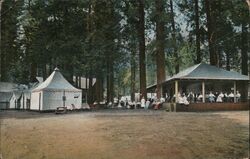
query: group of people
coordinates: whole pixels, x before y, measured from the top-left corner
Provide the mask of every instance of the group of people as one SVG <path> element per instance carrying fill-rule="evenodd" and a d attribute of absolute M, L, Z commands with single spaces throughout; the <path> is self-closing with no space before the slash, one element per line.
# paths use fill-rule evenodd
<path fill-rule="evenodd" d="M 175 95 L 172 96 L 172 98 L 166 94 L 166 98 L 162 97 L 159 99 L 156 98 L 156 96 L 154 96 L 151 98 L 145 99 L 143 96 L 140 101 L 133 101 L 129 100 L 126 98 L 115 101 L 114 100 L 114 105 L 111 103 L 108 104 L 110 107 L 115 105 L 116 106 L 122 108 L 133 109 L 140 108 L 147 109 L 151 108 L 156 109 L 160 109 L 160 108 L 164 102 L 175 102 Z M 205 96 L 205 102 L 212 102 L 210 103 L 217 102 L 234 102 L 234 95 L 231 91 L 229 94 L 225 92 L 226 93 L 220 92 L 221 93 L 215 92 L 215 94 L 214 95 L 211 90 L 208 95 L 207 93 Z M 191 103 L 202 102 L 203 100 L 203 95 L 200 93 L 196 93 L 190 92 L 188 93 L 178 93 L 178 99 L 176 102 L 180 104 L 187 105 L 189 105 Z M 241 97 L 241 95 L 239 91 L 237 91 L 235 96 L 236 98 L 236 102 L 239 102 Z"/>
<path fill-rule="evenodd" d="M 234 95 L 231 91 L 229 94 L 226 92 L 225 93 L 221 92 L 220 93 L 216 92 L 214 95 L 211 90 L 208 95 L 207 93 L 205 96 L 205 102 L 212 102 L 210 103 L 217 102 L 234 102 Z M 188 105 L 189 103 L 202 102 L 203 98 L 203 95 L 201 93 L 197 93 L 189 92 L 188 94 L 184 93 L 181 96 L 180 92 L 178 95 L 178 99 L 177 103 Z M 236 102 L 239 102 L 241 97 L 241 95 L 239 91 L 237 91 L 235 96 L 236 98 Z M 173 100 L 175 100 L 175 94 L 172 99 Z"/>
<path fill-rule="evenodd" d="M 234 102 L 234 95 L 231 91 L 228 95 L 225 91 L 225 93 L 222 92 L 219 94 L 216 92 L 214 95 L 211 91 L 208 96 L 209 103 L 210 101 L 211 103 L 214 102 Z M 241 97 L 241 93 L 240 95 L 239 91 L 237 91 L 235 96 L 236 98 L 236 102 L 239 102 Z"/>
<path fill-rule="evenodd" d="M 141 97 L 141 99 L 136 101 L 132 101 L 127 99 L 128 98 L 121 98 L 120 100 L 114 101 L 114 105 L 115 106 L 117 106 L 119 108 L 136 109 L 142 108 L 144 109 L 148 109 L 152 108 L 154 109 L 158 109 L 162 106 L 162 102 L 163 103 L 166 101 L 164 97 L 162 97 L 159 99 L 158 99 L 155 97 L 150 98 L 146 99 L 143 97 Z M 113 105 L 112 103 L 109 103 L 108 106 L 109 106 Z"/>
<path fill-rule="evenodd" d="M 164 97 L 162 97 L 159 99 L 155 98 L 157 97 L 149 98 L 146 100 L 145 99 L 143 96 L 140 103 L 141 103 L 141 108 L 147 109 L 151 108 L 156 109 L 160 109 L 160 108 L 165 101 L 166 101 Z"/>

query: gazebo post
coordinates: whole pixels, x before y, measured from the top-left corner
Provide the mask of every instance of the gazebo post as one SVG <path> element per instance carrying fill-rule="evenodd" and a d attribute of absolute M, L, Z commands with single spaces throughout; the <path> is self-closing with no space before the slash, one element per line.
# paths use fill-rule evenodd
<path fill-rule="evenodd" d="M 234 81 L 234 103 L 236 103 L 236 81 Z"/>
<path fill-rule="evenodd" d="M 205 81 L 202 81 L 202 98 L 203 96 L 202 101 L 204 104 L 205 102 Z"/>
<path fill-rule="evenodd" d="M 176 106 L 179 99 L 178 98 L 178 80 L 176 80 L 175 83 L 175 101 L 174 108 L 174 112 L 176 112 Z"/>
<path fill-rule="evenodd" d="M 175 103 L 177 103 L 178 99 L 178 81 L 176 79 L 175 84 Z"/>

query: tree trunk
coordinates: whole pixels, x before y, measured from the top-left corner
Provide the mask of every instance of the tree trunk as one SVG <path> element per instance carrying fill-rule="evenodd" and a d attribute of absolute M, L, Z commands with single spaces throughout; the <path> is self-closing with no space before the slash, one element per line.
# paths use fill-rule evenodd
<path fill-rule="evenodd" d="M 201 58 L 200 43 L 200 31 L 199 27 L 200 29 L 199 22 L 199 6 L 198 4 L 199 0 L 194 0 L 195 2 L 195 25 L 196 29 L 195 27 L 196 41 L 196 59 L 195 63 L 197 64 L 201 63 Z"/>
<path fill-rule="evenodd" d="M 78 87 L 78 81 L 79 83 L 78 79 L 78 76 L 75 76 L 75 87 Z"/>
<path fill-rule="evenodd" d="M 88 81 L 86 76 L 86 81 L 87 97 L 87 103 L 89 104 L 93 104 L 94 100 L 93 95 L 93 81 L 92 70 L 90 67 L 90 70 L 88 72 L 88 79 L 89 77 Z M 87 33 L 89 37 L 92 32 L 92 19 L 91 21 L 92 15 L 91 16 L 92 8 L 92 1 L 89 1 L 88 7 L 87 24 Z M 92 50 L 92 38 L 90 38 L 88 42 L 88 52 L 91 52 Z M 90 62 L 90 66 L 92 61 L 87 61 Z"/>
<path fill-rule="evenodd" d="M 66 66 L 65 70 L 67 70 L 69 74 L 68 79 L 69 83 L 73 84 L 74 83 L 73 80 L 74 70 L 72 64 L 66 64 Z"/>
<path fill-rule="evenodd" d="M 103 82 L 101 78 L 99 76 L 96 80 L 95 89 L 95 101 L 100 102 L 102 101 L 103 87 Z"/>
<path fill-rule="evenodd" d="M 106 78 L 107 84 L 107 101 L 108 103 L 111 102 L 111 95 L 110 84 L 111 86 L 110 81 L 110 64 L 109 60 L 110 60 L 108 56 L 107 59 L 107 80 Z"/>
<path fill-rule="evenodd" d="M 91 75 L 89 78 L 89 83 L 88 96 L 88 102 L 87 100 L 88 104 L 93 104 L 94 100 L 93 102 L 93 92 L 92 94 L 93 90 L 93 85 L 92 87 L 93 83 L 93 79 Z"/>
<path fill-rule="evenodd" d="M 242 23 L 241 27 L 242 31 L 241 36 L 241 60 L 242 58 L 241 66 L 242 74 L 247 75 L 248 75 L 249 71 L 248 73 L 248 36 L 249 32 L 248 34 L 247 20 L 249 20 L 249 11 L 246 6 L 246 9 L 243 9 L 242 14 Z"/>
<path fill-rule="evenodd" d="M 81 82 L 82 78 L 80 75 L 78 81 L 79 81 L 79 85 L 78 85 L 81 90 L 82 88 L 82 82 L 81 84 L 82 80 Z"/>
<path fill-rule="evenodd" d="M 216 7 L 215 0 L 205 0 L 206 13 L 207 19 L 207 27 L 208 43 L 209 47 L 210 63 L 212 65 L 218 66 L 218 58 L 216 50 L 216 42 L 215 44 L 216 38 L 216 23 L 215 18 L 217 18 L 213 15 L 215 15 L 215 10 L 214 8 Z"/>
<path fill-rule="evenodd" d="M 107 101 L 109 102 L 113 102 L 114 92 L 114 76 L 113 63 L 113 59 L 111 54 L 109 54 L 107 58 Z"/>
<path fill-rule="evenodd" d="M 131 101 L 135 101 L 135 78 L 136 74 L 134 73 L 136 73 L 136 69 L 135 56 L 136 52 L 135 47 L 133 50 L 132 48 L 131 57 Z"/>
<path fill-rule="evenodd" d="M 0 71 L 1 77 L 1 81 L 3 82 L 7 80 L 6 74 L 5 61 L 5 54 L 4 49 L 1 48 L 0 50 L 1 54 L 0 64 L 1 62 L 0 67 L 1 73 Z"/>
<path fill-rule="evenodd" d="M 226 70 L 230 71 L 230 55 L 227 51 L 226 56 Z"/>
<path fill-rule="evenodd" d="M 113 62 L 112 60 L 110 71 L 111 71 L 110 74 L 110 100 L 113 104 L 114 94 L 114 73 L 113 66 Z"/>
<path fill-rule="evenodd" d="M 2 28 L 3 30 L 2 26 L 3 22 L 2 21 L 2 4 L 4 1 L 5 0 L 0 0 L 0 14 L 1 12 L 0 20 L 1 24 L 0 22 L 0 74 L 1 76 L 0 81 L 6 81 L 7 79 L 6 75 L 5 60 L 5 53 L 2 46 Z"/>
<path fill-rule="evenodd" d="M 36 81 L 37 71 L 37 64 L 34 62 L 32 62 L 30 68 L 30 80 L 31 82 L 35 82 Z"/>
<path fill-rule="evenodd" d="M 156 50 L 156 56 L 157 74 L 157 98 L 160 99 L 162 95 L 162 83 L 165 79 L 165 60 L 164 47 L 165 39 L 164 24 L 164 20 L 162 20 L 162 19 L 164 12 L 164 7 L 163 0 L 157 0 L 155 1 L 156 9 L 156 43 L 157 41 Z"/>
<path fill-rule="evenodd" d="M 179 71 L 179 59 L 177 50 L 176 41 L 176 31 L 175 24 L 174 15 L 173 4 L 172 0 L 170 0 L 170 4 L 171 20 L 172 32 L 173 46 L 174 50 L 175 64 L 175 73 L 178 73 Z"/>
<path fill-rule="evenodd" d="M 0 49 L 1 53 L 1 57 L 0 61 L 1 63 L 0 68 L 1 66 L 0 71 L 1 69 L 0 75 L 1 73 L 1 79 L 0 80 L 3 82 L 7 80 L 6 74 L 5 61 L 5 55 L 3 49 Z"/>
<path fill-rule="evenodd" d="M 138 8 L 139 16 L 138 32 L 139 46 L 139 59 L 140 77 L 140 91 L 141 97 L 147 98 L 146 93 L 146 75 L 145 54 L 145 19 L 144 4 L 144 0 L 138 0 L 139 4 Z"/>
<path fill-rule="evenodd" d="M 45 64 L 43 65 L 42 66 L 42 76 L 45 81 L 47 77 L 47 75 L 46 64 Z"/>
<path fill-rule="evenodd" d="M 218 67 L 220 67 L 220 69 L 223 65 L 223 54 L 222 56 L 223 52 L 223 51 L 221 47 L 219 46 L 217 51 L 218 53 Z"/>

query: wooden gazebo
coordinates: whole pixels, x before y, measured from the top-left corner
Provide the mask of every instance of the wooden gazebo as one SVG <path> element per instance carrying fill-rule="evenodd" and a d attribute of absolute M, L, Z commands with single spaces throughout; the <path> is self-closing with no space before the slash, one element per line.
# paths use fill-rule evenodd
<path fill-rule="evenodd" d="M 213 88 L 214 90 L 218 89 L 218 86 L 221 86 L 222 89 L 224 89 L 224 86 L 231 87 L 230 92 L 231 90 L 234 95 L 234 103 L 236 103 L 236 90 L 240 90 L 241 94 L 241 105 L 247 105 L 248 99 L 248 91 L 249 77 L 233 71 L 228 71 L 221 68 L 203 63 L 202 63 L 195 65 L 186 69 L 171 77 L 162 83 L 163 87 L 163 93 L 170 92 L 171 95 L 175 94 L 176 99 L 175 102 L 178 101 L 178 94 L 181 88 L 183 92 L 183 87 L 180 87 L 181 84 L 185 87 L 192 84 L 193 85 L 197 85 L 201 86 L 200 92 L 203 96 L 202 101 L 203 102 L 198 104 L 200 105 L 205 102 L 206 86 L 210 86 L 209 89 Z M 156 85 L 151 85 L 153 86 L 148 87 L 148 91 L 156 89 Z M 214 106 L 220 104 L 224 105 L 222 103 L 214 103 Z M 210 104 L 209 102 L 210 106 L 211 108 L 211 102 Z M 226 104 L 229 105 L 231 104 Z M 204 108 L 204 104 L 203 105 Z"/>

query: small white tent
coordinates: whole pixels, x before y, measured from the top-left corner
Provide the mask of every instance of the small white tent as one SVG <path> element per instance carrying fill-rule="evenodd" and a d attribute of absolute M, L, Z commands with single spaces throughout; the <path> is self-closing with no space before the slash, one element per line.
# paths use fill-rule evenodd
<path fill-rule="evenodd" d="M 39 86 L 32 90 L 31 97 L 31 102 L 30 109 L 33 110 L 37 110 L 41 111 L 48 110 L 54 110 L 58 107 L 66 106 L 67 108 L 71 108 L 73 104 L 76 109 L 80 109 L 81 107 L 82 91 L 72 86 L 62 75 L 59 70 L 59 69 L 55 68 L 54 72 L 42 83 Z"/>
<path fill-rule="evenodd" d="M 10 100 L 10 107 L 8 108 L 13 109 L 21 109 L 20 98 L 21 100 L 22 92 L 18 91 L 14 91 L 12 96 Z"/>
<path fill-rule="evenodd" d="M 9 109 L 10 103 L 10 101 L 12 97 L 13 91 L 19 90 L 17 88 L 17 84 L 6 82 L 0 82 L 0 109 Z"/>

